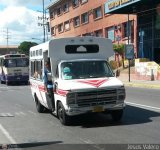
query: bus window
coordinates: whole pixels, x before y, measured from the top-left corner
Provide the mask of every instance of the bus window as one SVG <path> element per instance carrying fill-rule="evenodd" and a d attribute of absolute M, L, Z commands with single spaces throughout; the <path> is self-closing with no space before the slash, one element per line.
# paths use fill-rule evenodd
<path fill-rule="evenodd" d="M 14 59 L 8 59 L 4 61 L 4 66 L 6 67 L 10 67 L 8 68 L 12 67 L 16 67 L 16 60 Z"/>
<path fill-rule="evenodd" d="M 26 67 L 30 64 L 29 63 L 28 59 L 24 58 L 21 58 L 16 60 L 17 64 L 17 67 Z"/>

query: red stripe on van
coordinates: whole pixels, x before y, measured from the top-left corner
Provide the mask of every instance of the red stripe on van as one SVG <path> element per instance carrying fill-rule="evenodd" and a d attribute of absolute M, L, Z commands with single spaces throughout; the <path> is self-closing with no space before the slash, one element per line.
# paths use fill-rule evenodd
<path fill-rule="evenodd" d="M 58 89 L 57 92 L 58 95 L 65 96 L 67 95 L 68 91 L 60 89 Z"/>

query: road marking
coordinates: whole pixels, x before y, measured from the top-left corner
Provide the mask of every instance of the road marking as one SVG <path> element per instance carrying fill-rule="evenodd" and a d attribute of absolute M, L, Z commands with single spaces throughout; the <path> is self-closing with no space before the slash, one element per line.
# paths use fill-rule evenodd
<path fill-rule="evenodd" d="M 13 117 L 15 116 L 10 113 L 0 113 L 0 117 Z"/>
<path fill-rule="evenodd" d="M 18 116 L 25 116 L 27 115 L 23 112 L 16 112 L 14 113 Z"/>
<path fill-rule="evenodd" d="M 0 124 L 0 129 L 2 132 L 7 138 L 11 143 L 12 144 L 16 144 L 16 142 L 13 138 L 12 136 L 11 138 L 11 136 L 7 130 Z"/>
<path fill-rule="evenodd" d="M 126 102 L 126 104 L 139 107 L 142 108 L 156 111 L 160 112 L 160 108 L 159 107 L 155 107 L 141 104 L 134 103 L 130 102 Z"/>
<path fill-rule="evenodd" d="M 82 139 L 84 143 L 89 144 L 94 144 L 91 140 L 87 139 L 87 140 Z"/>
<path fill-rule="evenodd" d="M 27 111 L 32 114 L 36 115 L 38 114 L 32 111 Z"/>

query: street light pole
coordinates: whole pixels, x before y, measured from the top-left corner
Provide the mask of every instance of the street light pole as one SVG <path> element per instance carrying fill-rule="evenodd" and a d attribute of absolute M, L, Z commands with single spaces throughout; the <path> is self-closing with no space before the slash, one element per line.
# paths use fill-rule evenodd
<path fill-rule="evenodd" d="M 42 0 L 43 6 L 43 31 L 44 33 L 43 42 L 45 42 L 45 26 L 44 21 L 45 17 L 44 19 L 45 15 L 44 17 L 45 14 L 44 5 L 44 0 Z"/>
<path fill-rule="evenodd" d="M 130 42 L 129 43 L 130 36 L 131 30 L 130 32 L 130 28 L 129 24 L 130 26 L 129 15 L 128 13 L 128 19 L 127 26 L 128 40 L 128 46 Z M 129 70 L 128 69 L 129 73 L 129 83 L 130 81 L 130 59 L 128 59 L 128 64 L 129 64 L 128 68 Z"/>

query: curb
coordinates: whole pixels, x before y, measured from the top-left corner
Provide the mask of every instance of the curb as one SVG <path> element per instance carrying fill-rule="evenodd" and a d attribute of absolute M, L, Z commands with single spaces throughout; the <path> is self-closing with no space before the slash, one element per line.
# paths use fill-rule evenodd
<path fill-rule="evenodd" d="M 149 84 L 137 83 L 133 83 L 123 82 L 125 86 L 136 87 L 147 88 L 156 89 L 160 89 L 160 85 L 151 84 L 153 85 Z"/>

